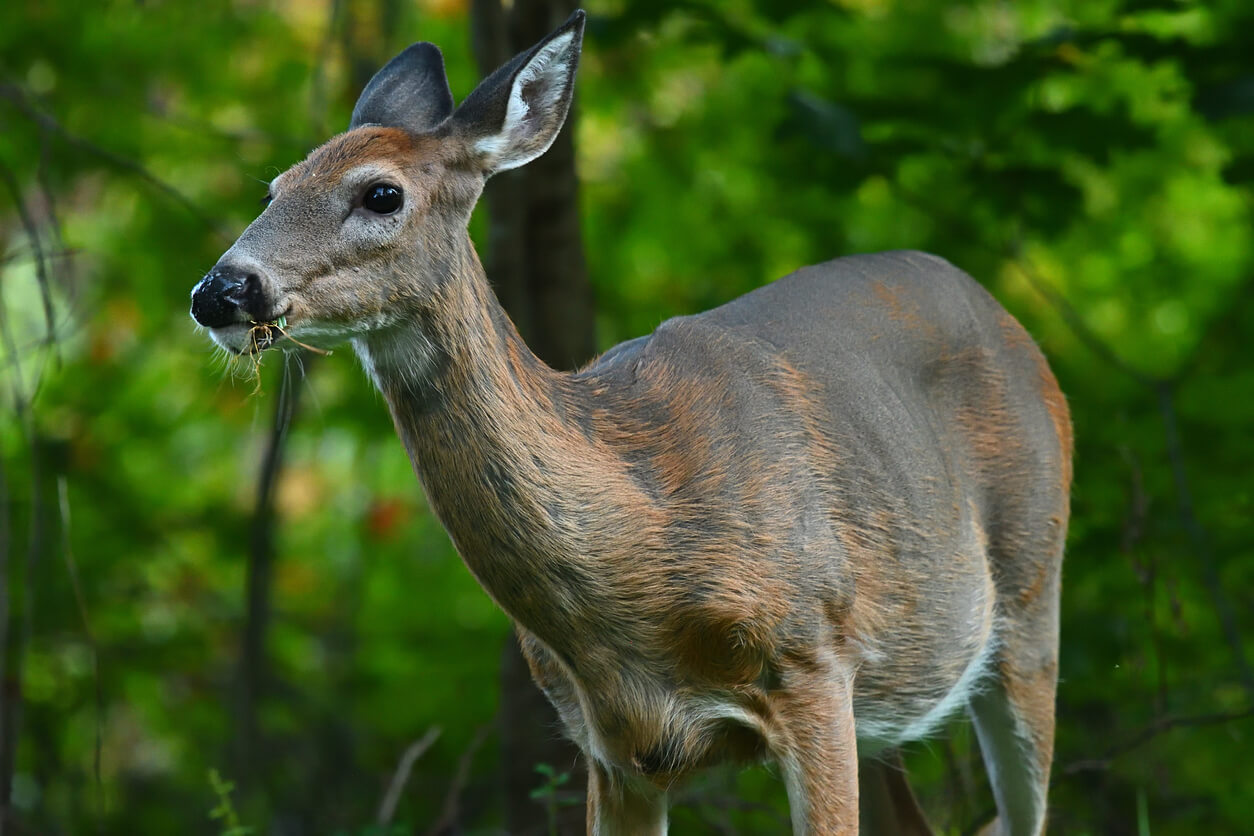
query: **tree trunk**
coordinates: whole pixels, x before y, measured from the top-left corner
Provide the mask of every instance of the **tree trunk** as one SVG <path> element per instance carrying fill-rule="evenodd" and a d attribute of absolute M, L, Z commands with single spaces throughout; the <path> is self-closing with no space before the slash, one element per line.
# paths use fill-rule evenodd
<path fill-rule="evenodd" d="M 593 303 L 580 232 L 572 130 L 574 108 L 550 151 L 525 167 L 496 176 L 488 184 L 485 195 L 489 216 L 486 269 L 500 300 L 537 356 L 555 368 L 571 368 L 589 359 L 595 351 Z M 515 639 L 511 638 L 503 652 L 501 667 L 502 702 L 501 731 L 506 830 L 513 835 L 549 833 L 548 808 L 529 794 L 546 780 L 534 770 L 537 764 L 548 764 L 558 773 L 570 772 L 570 779 L 561 785 L 556 832 L 563 834 L 584 834 L 585 769 L 574 746 L 555 731 L 560 728 L 555 712 L 532 681 Z M 472 0 L 472 39 L 481 74 L 485 76 L 518 52 L 527 49 L 566 19 L 577 8 L 574 0 L 516 0 L 507 12 L 498 0 Z"/>

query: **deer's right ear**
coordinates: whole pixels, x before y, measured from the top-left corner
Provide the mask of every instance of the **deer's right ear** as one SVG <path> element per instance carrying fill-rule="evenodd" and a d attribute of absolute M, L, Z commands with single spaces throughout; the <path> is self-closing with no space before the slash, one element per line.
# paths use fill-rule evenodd
<path fill-rule="evenodd" d="M 575 74 L 580 56 L 585 17 L 583 10 L 577 10 L 563 25 L 529 50 L 518 55 L 479 84 L 458 109 L 453 118 L 454 129 L 465 139 L 473 164 L 486 175 L 518 167 L 543 154 L 552 144 L 566 119 L 572 98 Z"/>
<path fill-rule="evenodd" d="M 402 128 L 414 133 L 429 131 L 452 115 L 454 102 L 447 80 L 442 54 L 435 45 L 425 42 L 412 44 L 393 59 L 374 76 L 362 92 L 354 108 L 349 129 L 368 124 Z"/>

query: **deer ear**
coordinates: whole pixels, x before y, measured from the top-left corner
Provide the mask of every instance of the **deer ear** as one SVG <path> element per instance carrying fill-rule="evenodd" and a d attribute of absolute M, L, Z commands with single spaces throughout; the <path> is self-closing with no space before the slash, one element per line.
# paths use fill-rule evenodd
<path fill-rule="evenodd" d="M 458 109 L 453 118 L 454 127 L 465 139 L 472 158 L 485 175 L 518 167 L 540 156 L 552 145 L 568 114 L 573 93 L 574 80 L 581 49 L 585 13 L 578 9 L 562 26 L 529 50 L 517 56 L 479 84 Z"/>
<path fill-rule="evenodd" d="M 350 129 L 369 124 L 397 127 L 416 133 L 428 131 L 443 122 L 452 114 L 454 101 L 448 84 L 441 52 L 431 43 L 422 42 L 411 45 L 393 59 L 372 78 L 359 97 L 352 114 Z"/>

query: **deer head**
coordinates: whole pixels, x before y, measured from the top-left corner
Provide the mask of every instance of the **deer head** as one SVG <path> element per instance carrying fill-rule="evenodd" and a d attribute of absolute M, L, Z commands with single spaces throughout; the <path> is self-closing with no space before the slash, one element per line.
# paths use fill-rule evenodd
<path fill-rule="evenodd" d="M 419 320 L 447 285 L 458 281 L 470 247 L 466 224 L 489 175 L 523 165 L 547 151 L 568 115 L 581 45 L 585 14 L 579 10 L 555 32 L 487 77 L 456 110 L 439 49 L 429 43 L 416 43 L 399 54 L 368 83 L 355 107 L 348 131 L 330 140 L 270 183 L 267 207 L 193 290 L 191 313 L 219 345 L 234 353 L 254 353 L 285 342 L 270 325 L 300 341 L 326 346 Z"/>

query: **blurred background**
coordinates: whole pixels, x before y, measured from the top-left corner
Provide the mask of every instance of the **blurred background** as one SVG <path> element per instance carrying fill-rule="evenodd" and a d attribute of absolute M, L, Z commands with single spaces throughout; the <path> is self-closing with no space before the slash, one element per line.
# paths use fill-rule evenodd
<path fill-rule="evenodd" d="M 0 696 L 0 829 L 11 834 L 401 834 L 582 833 L 581 769 L 519 669 L 508 622 L 469 576 L 426 505 L 382 404 L 347 349 L 328 357 L 266 355 L 260 368 L 225 363 L 187 318 L 189 290 L 256 213 L 268 180 L 346 124 L 356 95 L 375 69 L 414 39 L 440 44 L 458 100 L 490 69 L 567 17 L 575 3 L 549 0 L 16 1 L 0 6 Z M 917 247 L 943 255 L 982 281 L 1040 342 L 1072 404 L 1078 448 L 1065 598 L 1050 832 L 1086 834 L 1247 833 L 1254 802 L 1254 431 L 1254 57 L 1254 6 L 1239 0 L 1038 0 L 929 3 L 905 0 L 591 0 L 574 117 L 559 145 L 536 165 L 494 181 L 472 227 L 499 293 L 542 358 L 566 367 L 675 315 L 709 308 L 805 264 L 856 252 Z M 773 768 L 716 772 L 677 791 L 672 830 L 680 834 L 786 833 L 786 798 Z M 946 737 L 905 751 L 912 782 L 940 833 L 972 833 L 993 811 L 970 725 L 956 719 Z"/>

